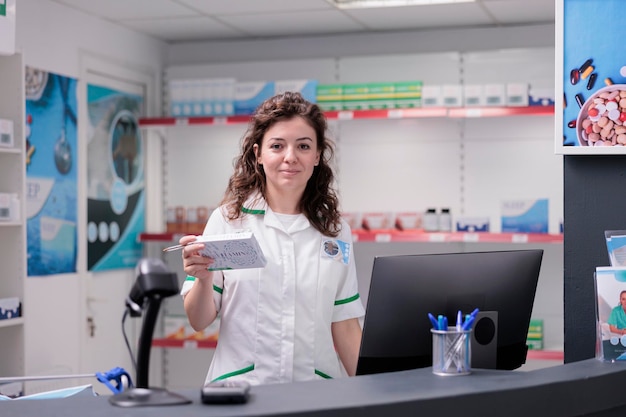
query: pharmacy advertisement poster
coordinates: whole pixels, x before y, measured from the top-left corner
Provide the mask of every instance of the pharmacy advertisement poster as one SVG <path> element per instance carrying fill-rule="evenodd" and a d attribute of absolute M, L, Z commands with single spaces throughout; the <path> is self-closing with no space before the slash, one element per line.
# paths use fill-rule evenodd
<path fill-rule="evenodd" d="M 27 66 L 25 70 L 26 126 L 26 199 L 27 227 L 27 262 L 28 276 L 42 276 L 65 273 L 72 273 L 76 271 L 77 252 L 77 171 L 78 167 L 76 79 L 71 78 Z"/>
<path fill-rule="evenodd" d="M 138 120 L 143 111 L 144 102 L 143 97 L 102 86 L 89 84 L 87 88 L 88 125 L 87 150 L 87 245 L 88 271 L 99 271 L 126 268 L 134 268 L 142 255 L 142 246 L 138 238 L 145 227 L 144 152 Z"/>
<path fill-rule="evenodd" d="M 626 267 L 597 267 L 595 274 L 596 300 L 596 309 L 598 329 L 597 356 L 607 361 L 621 361 L 626 360 Z"/>
<path fill-rule="evenodd" d="M 620 18 L 626 9 L 624 0 L 557 0 L 556 19 L 556 103 L 555 108 L 556 130 L 556 152 L 563 154 L 626 154 L 626 50 L 626 45 L 619 34 L 623 32 L 623 24 Z"/>

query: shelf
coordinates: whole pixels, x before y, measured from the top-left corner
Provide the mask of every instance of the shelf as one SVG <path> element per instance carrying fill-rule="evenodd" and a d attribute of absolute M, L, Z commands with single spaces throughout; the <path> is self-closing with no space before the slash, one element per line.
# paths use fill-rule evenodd
<path fill-rule="evenodd" d="M 217 341 L 213 340 L 174 339 L 158 338 L 160 339 L 153 339 L 152 346 L 156 347 L 175 348 L 181 348 L 192 349 L 203 348 L 214 349 L 217 345 Z"/>
<path fill-rule="evenodd" d="M 386 230 L 375 230 L 371 231 L 353 231 L 353 238 L 355 242 L 435 242 L 433 243 L 450 242 L 485 243 L 563 243 L 563 234 L 520 233 L 488 233 L 482 232 L 478 233 L 464 232 L 425 232 L 422 230 L 408 231 Z"/>
<path fill-rule="evenodd" d="M 554 106 L 528 106 L 526 107 L 465 107 L 461 108 L 429 107 L 399 109 L 357 110 L 325 111 L 328 120 L 386 119 L 431 118 L 447 117 L 458 118 L 499 117 L 531 115 L 536 116 L 554 116 Z M 210 117 L 173 117 L 139 118 L 139 127 L 162 127 L 223 125 L 249 123 L 250 118 L 247 114 L 238 116 Z"/>
<path fill-rule="evenodd" d="M 0 320 L 0 328 L 6 327 L 19 326 L 24 324 L 24 318 L 22 317 L 16 317 L 18 318 Z"/>
<path fill-rule="evenodd" d="M 22 153 L 21 149 L 18 149 L 14 147 L 0 147 L 0 154 L 2 153 L 11 154 L 15 154 L 19 155 Z"/>
<path fill-rule="evenodd" d="M 355 242 L 431 242 L 435 243 L 448 242 L 487 243 L 563 243 L 563 234 L 520 233 L 502 233 L 438 232 L 425 232 L 421 230 L 409 231 L 387 230 L 379 230 L 367 231 L 355 230 L 353 233 L 353 238 Z M 179 233 L 141 233 L 139 236 L 139 242 L 159 242 L 168 243 L 178 239 L 182 235 Z"/>

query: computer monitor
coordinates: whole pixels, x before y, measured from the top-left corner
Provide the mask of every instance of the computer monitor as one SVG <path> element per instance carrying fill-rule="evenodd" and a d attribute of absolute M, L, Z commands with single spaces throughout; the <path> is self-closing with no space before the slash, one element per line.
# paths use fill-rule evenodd
<path fill-rule="evenodd" d="M 395 371 L 432 366 L 432 340 L 430 332 L 432 325 L 427 313 L 446 315 L 451 325 L 455 324 L 458 309 L 467 315 L 476 308 L 481 311 L 473 325 L 471 367 L 512 370 L 525 363 L 528 348 L 526 342 L 543 253 L 541 249 L 523 250 L 387 256 L 375 257 L 372 273 L 357 369 L 357 375 Z"/>

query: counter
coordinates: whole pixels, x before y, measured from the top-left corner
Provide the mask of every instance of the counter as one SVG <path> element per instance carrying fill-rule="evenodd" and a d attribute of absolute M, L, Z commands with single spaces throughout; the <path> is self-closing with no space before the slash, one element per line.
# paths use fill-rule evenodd
<path fill-rule="evenodd" d="M 450 415 L 477 416 L 537 417 L 582 416 L 626 416 L 626 363 L 607 363 L 592 359 L 578 362 L 530 371 L 473 370 L 472 374 L 465 376 L 435 376 L 429 368 L 341 379 L 258 386 L 252 388 L 249 402 L 242 405 L 203 405 L 200 401 L 199 389 L 178 392 L 193 400 L 193 404 L 156 407 L 117 407 L 110 404 L 107 396 L 78 396 L 56 400 L 15 400 L 0 403 L 0 416 L 45 417 L 87 416 L 92 417 L 122 417 L 265 416 L 360 416 L 446 416 Z"/>

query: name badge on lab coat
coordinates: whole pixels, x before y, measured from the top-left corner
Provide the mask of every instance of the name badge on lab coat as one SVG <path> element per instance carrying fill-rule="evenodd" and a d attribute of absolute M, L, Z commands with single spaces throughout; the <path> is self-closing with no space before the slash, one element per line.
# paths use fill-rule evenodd
<path fill-rule="evenodd" d="M 322 252 L 321 256 L 333 259 L 343 263 L 343 264 L 347 265 L 350 259 L 351 245 L 350 243 L 345 242 L 338 240 L 333 240 L 329 239 L 323 241 L 321 251 Z"/>

